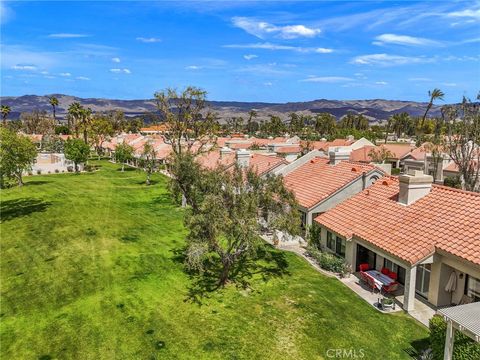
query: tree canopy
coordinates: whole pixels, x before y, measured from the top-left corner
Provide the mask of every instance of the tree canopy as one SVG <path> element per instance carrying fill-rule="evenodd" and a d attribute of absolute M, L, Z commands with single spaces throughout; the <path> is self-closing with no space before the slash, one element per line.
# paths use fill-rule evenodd
<path fill-rule="evenodd" d="M 78 163 L 85 163 L 88 159 L 90 151 L 90 146 L 83 141 L 79 139 L 69 139 L 65 142 L 64 149 L 65 157 L 70 160 L 74 162 L 75 170 L 78 173 Z"/>

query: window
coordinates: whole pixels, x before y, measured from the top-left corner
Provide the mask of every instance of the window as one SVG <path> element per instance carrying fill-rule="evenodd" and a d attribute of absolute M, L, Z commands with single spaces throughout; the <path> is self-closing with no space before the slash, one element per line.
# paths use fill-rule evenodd
<path fill-rule="evenodd" d="M 329 231 L 327 231 L 327 248 L 328 248 L 333 251 L 335 251 L 335 245 L 333 239 L 333 234 Z"/>
<path fill-rule="evenodd" d="M 345 245 L 345 240 L 340 238 L 341 237 L 336 237 L 336 254 L 339 256 L 344 258 L 345 256 L 345 249 L 346 243 Z"/>
<path fill-rule="evenodd" d="M 398 267 L 398 265 L 389 260 L 385 258 L 384 261 L 384 267 L 389 269 L 391 271 L 395 273 L 397 273 Z"/>
<path fill-rule="evenodd" d="M 467 278 L 465 291 L 466 295 L 474 299 L 474 301 L 480 301 L 480 280 L 473 277 L 467 274 Z"/>

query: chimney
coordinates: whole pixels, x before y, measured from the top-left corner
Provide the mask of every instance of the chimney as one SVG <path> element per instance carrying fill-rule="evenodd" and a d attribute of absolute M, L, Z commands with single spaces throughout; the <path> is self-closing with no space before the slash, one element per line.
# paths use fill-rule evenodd
<path fill-rule="evenodd" d="M 250 152 L 247 150 L 243 149 L 239 149 L 236 153 L 237 163 L 239 167 L 243 168 L 247 168 L 249 167 L 250 157 Z"/>
<path fill-rule="evenodd" d="M 415 170 L 410 174 L 404 174 L 399 176 L 399 190 L 398 201 L 399 203 L 407 206 L 415 202 L 430 193 L 433 181 L 433 177 L 429 175 L 425 175 L 422 171 Z"/>
<path fill-rule="evenodd" d="M 233 152 L 232 151 L 229 147 L 222 147 L 220 150 L 220 158 L 224 158 L 227 155 Z"/>
<path fill-rule="evenodd" d="M 342 161 L 348 161 L 350 157 L 350 153 L 349 151 L 341 150 L 337 148 L 337 149 L 334 150 L 329 152 L 330 165 L 336 165 Z"/>

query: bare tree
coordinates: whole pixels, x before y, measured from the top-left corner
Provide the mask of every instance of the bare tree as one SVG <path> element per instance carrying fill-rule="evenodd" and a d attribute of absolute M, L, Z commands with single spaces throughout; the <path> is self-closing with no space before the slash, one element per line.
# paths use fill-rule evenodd
<path fill-rule="evenodd" d="M 442 114 L 448 130 L 447 140 L 445 146 L 446 150 L 457 167 L 460 175 L 461 189 L 479 192 L 480 187 L 480 105 L 465 98 L 460 105 L 450 105 L 442 107 Z M 480 100 L 480 93 L 477 99 Z"/>

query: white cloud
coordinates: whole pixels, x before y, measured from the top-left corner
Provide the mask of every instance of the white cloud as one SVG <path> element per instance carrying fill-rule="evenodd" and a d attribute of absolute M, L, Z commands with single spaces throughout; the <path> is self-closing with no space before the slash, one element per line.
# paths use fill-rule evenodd
<path fill-rule="evenodd" d="M 378 41 L 373 42 L 373 44 L 378 45 L 391 44 L 411 46 L 431 46 L 440 45 L 440 43 L 436 41 L 424 38 L 418 37 L 414 37 L 405 35 L 387 34 L 383 34 L 374 38 Z"/>
<path fill-rule="evenodd" d="M 53 34 L 49 34 L 48 37 L 49 38 L 63 39 L 74 38 L 82 38 L 90 36 L 85 34 L 71 33 L 55 33 Z"/>
<path fill-rule="evenodd" d="M 4 2 L 0 2 L 0 24 L 2 24 L 2 25 L 6 23 L 14 17 L 14 13 L 12 9 L 11 8 L 6 6 Z"/>
<path fill-rule="evenodd" d="M 306 82 L 311 82 L 328 83 L 332 83 L 345 82 L 354 81 L 354 79 L 348 77 L 334 76 L 316 77 L 318 76 L 311 76 L 307 78 L 299 81 Z"/>
<path fill-rule="evenodd" d="M 466 9 L 459 11 L 451 12 L 447 14 L 448 17 L 465 18 L 472 18 L 478 20 L 480 20 L 480 9 Z"/>
<path fill-rule="evenodd" d="M 442 83 L 442 85 L 449 87 L 456 87 L 457 85 L 458 84 L 454 83 L 444 82 L 446 83 Z"/>
<path fill-rule="evenodd" d="M 413 64 L 433 62 L 434 60 L 433 58 L 419 57 L 412 57 L 384 54 L 375 54 L 363 55 L 353 58 L 351 62 L 354 64 L 363 65 L 372 65 L 389 66 L 400 65 Z"/>
<path fill-rule="evenodd" d="M 147 37 L 137 37 L 136 40 L 145 43 L 154 43 L 161 42 L 161 39 L 159 38 L 151 37 L 145 38 Z"/>
<path fill-rule="evenodd" d="M 377 85 L 387 85 L 388 83 L 384 81 L 378 81 L 374 83 Z"/>
<path fill-rule="evenodd" d="M 27 64 L 29 65 L 27 65 L 19 64 L 12 66 L 13 71 L 14 70 L 18 70 L 33 71 L 37 70 L 37 67 L 34 65 Z"/>
<path fill-rule="evenodd" d="M 263 85 L 266 86 L 271 86 L 274 84 L 271 82 L 264 82 Z"/>
<path fill-rule="evenodd" d="M 44 75 L 48 75 L 49 74 L 48 71 L 41 71 L 40 74 Z"/>
<path fill-rule="evenodd" d="M 203 67 L 195 65 L 189 65 L 191 66 L 186 66 L 185 69 L 188 70 L 199 70 Z"/>
<path fill-rule="evenodd" d="M 242 44 L 235 44 L 225 45 L 222 47 L 228 48 L 251 49 L 279 50 L 294 51 L 304 53 L 320 53 L 324 54 L 326 53 L 330 53 L 334 51 L 333 49 L 323 48 L 305 47 L 301 47 L 285 45 L 274 44 L 266 42 L 264 43 Z"/>
<path fill-rule="evenodd" d="M 232 20 L 233 25 L 244 30 L 248 33 L 262 39 L 269 35 L 285 39 L 292 39 L 302 37 L 306 37 L 310 38 L 319 34 L 321 30 L 317 28 L 311 28 L 301 24 L 297 25 L 277 26 L 263 21 L 259 21 L 251 18 L 243 17 L 233 17 Z"/>
<path fill-rule="evenodd" d="M 411 78 L 407 79 L 410 81 L 417 82 L 427 82 L 432 81 L 432 79 L 424 77 L 413 77 L 415 78 Z"/>
<path fill-rule="evenodd" d="M 82 76 L 79 76 L 75 78 L 78 80 L 82 80 L 87 81 L 91 80 L 90 78 Z"/>
<path fill-rule="evenodd" d="M 246 54 L 248 55 L 244 55 L 243 58 L 247 60 L 250 60 L 258 57 L 257 55 L 251 54 Z"/>
<path fill-rule="evenodd" d="M 131 74 L 131 71 L 129 69 L 125 68 L 121 69 L 122 68 L 113 68 L 109 70 L 110 72 L 115 73 L 120 73 Z"/>
<path fill-rule="evenodd" d="M 68 72 L 65 72 L 58 74 L 63 77 L 70 77 L 71 75 L 72 74 Z"/>
<path fill-rule="evenodd" d="M 121 61 L 119 57 L 114 57 L 110 60 L 115 63 L 120 63 Z"/>

